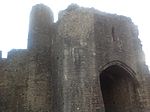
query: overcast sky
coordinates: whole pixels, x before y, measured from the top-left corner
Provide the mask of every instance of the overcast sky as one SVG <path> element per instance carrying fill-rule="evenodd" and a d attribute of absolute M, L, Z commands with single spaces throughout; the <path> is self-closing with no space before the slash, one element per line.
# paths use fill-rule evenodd
<path fill-rule="evenodd" d="M 49 6 L 52 10 L 54 12 L 55 22 L 57 19 L 57 15 L 59 11 L 65 9 L 68 5 L 72 3 L 76 3 L 81 6 L 88 7 L 93 7 L 100 10 L 101 11 L 103 11 L 111 13 L 115 13 L 120 15 L 124 15 L 132 18 L 133 22 L 137 25 L 138 25 L 139 31 L 139 37 L 141 40 L 143 45 L 143 49 L 146 55 L 146 62 L 150 67 L 150 29 L 149 31 L 150 23 L 150 1 L 148 0 L 1 0 L 0 9 L 0 50 L 4 51 L 3 56 L 6 57 L 6 52 L 14 48 L 16 49 L 21 48 L 26 48 L 27 44 L 28 30 L 29 20 L 29 16 L 32 6 L 38 3 L 42 3 Z"/>

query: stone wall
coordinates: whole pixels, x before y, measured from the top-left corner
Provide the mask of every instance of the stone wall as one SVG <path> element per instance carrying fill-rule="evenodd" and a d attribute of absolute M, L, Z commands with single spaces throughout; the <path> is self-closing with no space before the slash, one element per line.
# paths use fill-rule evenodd
<path fill-rule="evenodd" d="M 28 59 L 27 50 L 13 50 L 8 53 L 8 58 L 3 60 L 1 60 L 0 75 L 1 76 L 0 80 L 0 90 L 1 88 L 0 95 L 1 93 L 0 98 L 1 104 L 0 108 L 1 108 L 0 110 L 6 112 L 11 112 L 9 111 L 15 112 L 20 111 L 25 112 L 27 106 L 25 102 L 27 102 L 26 99 L 27 89 L 28 71 Z"/>

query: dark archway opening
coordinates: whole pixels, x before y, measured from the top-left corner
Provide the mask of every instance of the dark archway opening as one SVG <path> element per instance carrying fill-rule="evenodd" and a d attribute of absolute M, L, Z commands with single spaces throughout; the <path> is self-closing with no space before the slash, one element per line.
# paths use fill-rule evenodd
<path fill-rule="evenodd" d="M 137 87 L 132 76 L 131 77 L 130 73 L 125 70 L 121 67 L 117 65 L 112 65 L 101 72 L 100 77 L 100 81 L 102 93 L 104 103 L 105 107 L 105 112 L 138 112 L 138 107 L 137 109 L 138 104 L 137 95 Z"/>

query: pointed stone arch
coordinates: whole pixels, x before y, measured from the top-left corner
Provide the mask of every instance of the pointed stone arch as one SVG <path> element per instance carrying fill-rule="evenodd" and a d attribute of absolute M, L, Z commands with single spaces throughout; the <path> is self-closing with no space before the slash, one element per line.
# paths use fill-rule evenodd
<path fill-rule="evenodd" d="M 109 63 L 108 63 L 100 69 L 100 85 L 102 93 L 104 105 L 105 105 L 105 111 L 108 112 L 133 112 L 138 111 L 139 100 L 138 95 L 138 87 L 139 85 L 137 80 L 135 76 L 136 74 L 130 67 L 120 61 L 116 60 L 118 61 L 113 61 Z"/>
<path fill-rule="evenodd" d="M 99 68 L 99 72 L 101 75 L 102 71 L 103 71 L 107 68 L 111 66 L 115 66 L 114 65 L 118 66 L 123 69 L 129 73 L 130 73 L 130 75 L 133 79 L 135 84 L 137 85 L 135 86 L 139 86 L 139 83 L 136 77 L 136 74 L 133 69 L 126 64 L 118 60 L 114 60 L 114 61 L 109 62 L 103 66 Z"/>

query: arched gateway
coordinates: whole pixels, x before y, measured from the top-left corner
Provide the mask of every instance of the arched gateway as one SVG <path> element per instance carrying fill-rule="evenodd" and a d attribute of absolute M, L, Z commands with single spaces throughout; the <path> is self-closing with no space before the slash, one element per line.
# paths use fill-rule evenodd
<path fill-rule="evenodd" d="M 138 94 L 138 82 L 134 76 L 135 76 L 135 74 L 131 68 L 130 68 L 126 65 L 118 61 L 115 61 L 108 64 L 104 67 L 102 69 L 100 75 L 100 82 L 103 99 L 105 108 L 105 112 L 138 112 L 139 101 Z"/>

